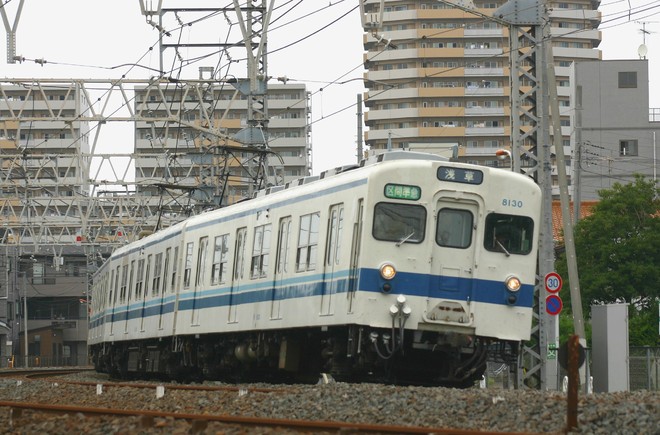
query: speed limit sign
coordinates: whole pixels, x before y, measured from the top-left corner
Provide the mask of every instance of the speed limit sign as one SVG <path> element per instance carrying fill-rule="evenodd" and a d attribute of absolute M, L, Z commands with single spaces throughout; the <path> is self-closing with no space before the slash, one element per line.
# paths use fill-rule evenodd
<path fill-rule="evenodd" d="M 558 273 L 554 272 L 549 272 L 551 273 L 546 274 L 544 282 L 545 282 L 545 288 L 548 292 L 553 293 L 557 293 L 561 290 L 562 286 L 562 278 Z"/>

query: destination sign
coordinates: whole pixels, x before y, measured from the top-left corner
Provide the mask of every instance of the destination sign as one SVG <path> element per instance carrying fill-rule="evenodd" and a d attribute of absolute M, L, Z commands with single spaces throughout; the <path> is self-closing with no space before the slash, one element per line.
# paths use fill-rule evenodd
<path fill-rule="evenodd" d="M 483 172 L 478 170 L 442 166 L 437 169 L 437 178 L 442 181 L 445 181 L 477 185 L 483 183 Z"/>
<path fill-rule="evenodd" d="M 418 186 L 395 184 L 388 183 L 385 187 L 385 196 L 388 198 L 396 199 L 415 200 L 419 200 L 421 196 L 421 188 Z"/>

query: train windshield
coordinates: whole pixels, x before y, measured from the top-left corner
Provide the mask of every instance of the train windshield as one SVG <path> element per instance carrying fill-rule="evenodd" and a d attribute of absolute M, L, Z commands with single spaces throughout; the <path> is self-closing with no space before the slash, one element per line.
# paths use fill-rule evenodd
<path fill-rule="evenodd" d="M 533 221 L 530 217 L 495 213 L 491 213 L 486 218 L 486 224 L 484 246 L 486 250 L 494 252 L 502 252 L 508 256 L 512 254 L 525 255 L 530 253 L 532 249 L 533 237 Z"/>
<path fill-rule="evenodd" d="M 372 235 L 375 239 L 400 243 L 420 243 L 424 240 L 426 217 L 427 211 L 423 206 L 417 205 L 382 202 L 375 205 Z"/>
<path fill-rule="evenodd" d="M 443 208 L 438 213 L 436 233 L 436 243 L 441 246 L 461 249 L 469 247 L 472 241 L 473 220 L 473 216 L 470 211 L 461 209 Z"/>

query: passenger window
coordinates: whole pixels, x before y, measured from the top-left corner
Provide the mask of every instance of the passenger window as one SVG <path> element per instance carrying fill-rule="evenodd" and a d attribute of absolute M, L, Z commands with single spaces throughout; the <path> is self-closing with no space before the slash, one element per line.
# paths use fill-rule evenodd
<path fill-rule="evenodd" d="M 142 258 L 138 260 L 137 271 L 136 283 L 135 292 L 135 297 L 138 301 L 142 296 L 142 290 L 144 278 L 144 265 L 146 259 Z"/>
<path fill-rule="evenodd" d="M 161 274 L 162 262 L 162 253 L 155 254 L 154 270 L 151 291 L 152 296 L 156 296 L 158 294 L 160 287 Z"/>
<path fill-rule="evenodd" d="M 174 256 L 172 266 L 171 284 L 170 289 L 171 292 L 174 292 L 176 288 L 177 266 L 178 268 L 178 258 L 179 248 L 175 246 L 174 252 Z"/>
<path fill-rule="evenodd" d="M 374 238 L 378 240 L 389 241 L 401 243 L 405 242 L 416 243 L 420 243 L 424 240 L 426 217 L 426 210 L 423 206 L 406 204 L 390 203 L 382 202 L 375 205 L 374 217 L 372 233 Z"/>
<path fill-rule="evenodd" d="M 190 242 L 186 244 L 185 262 L 184 269 L 184 282 L 183 288 L 189 288 L 191 279 L 193 259 L 193 251 L 194 243 Z"/>
<path fill-rule="evenodd" d="M 473 214 L 468 210 L 444 208 L 439 211 L 437 219 L 436 238 L 436 242 L 439 246 L 455 248 L 466 248 L 471 245 L 471 241 L 473 225 Z"/>
<path fill-rule="evenodd" d="M 128 301 L 132 300 L 133 283 L 135 267 L 135 260 L 133 260 L 132 262 L 131 260 L 129 279 L 128 288 L 127 290 L 128 294 L 127 299 Z"/>
<path fill-rule="evenodd" d="M 208 242 L 208 237 L 201 237 L 200 240 L 198 250 L 196 270 L 195 287 L 203 286 L 205 283 L 206 261 L 207 250 Z"/>
<path fill-rule="evenodd" d="M 318 244 L 319 230 L 320 214 L 317 212 L 300 217 L 300 223 L 298 245 L 296 263 L 296 272 L 315 270 Z"/>
<path fill-rule="evenodd" d="M 165 258 L 163 275 L 162 284 L 162 289 L 161 294 L 165 294 L 167 287 L 167 282 L 169 271 L 170 260 L 171 252 L 171 248 L 167 248 L 165 254 Z"/>
<path fill-rule="evenodd" d="M 149 254 L 147 257 L 146 267 L 146 271 L 144 285 L 144 290 L 143 295 L 145 300 L 148 296 L 149 282 L 151 274 L 151 269 L 152 259 L 153 255 Z"/>
<path fill-rule="evenodd" d="M 224 235 L 215 237 L 213 260 L 211 272 L 211 284 L 217 284 L 224 283 L 226 279 L 228 262 L 229 242 L 229 234 L 224 234 Z"/>
<path fill-rule="evenodd" d="M 108 301 L 108 305 L 111 306 L 113 302 L 113 298 L 114 290 L 113 292 L 114 287 L 115 271 L 113 270 L 112 269 L 111 274 L 110 286 L 109 289 L 110 289 Z"/>
<path fill-rule="evenodd" d="M 267 273 L 269 262 L 269 257 L 271 233 L 271 224 L 266 224 L 268 225 L 257 226 L 254 231 L 253 250 L 251 264 L 251 278 L 253 279 L 265 277 Z"/>
<path fill-rule="evenodd" d="M 125 302 L 126 298 L 126 293 L 128 274 L 128 265 L 124 265 L 122 268 L 121 281 L 120 298 L 120 302 Z"/>
<path fill-rule="evenodd" d="M 237 230 L 235 251 L 233 279 L 237 282 L 243 278 L 243 265 L 244 261 L 246 240 L 247 232 L 247 228 L 244 227 Z"/>
<path fill-rule="evenodd" d="M 533 235 L 533 220 L 528 217 L 494 213 L 490 213 L 486 218 L 486 224 L 484 246 L 486 250 L 494 252 L 501 252 L 507 255 L 514 254 L 523 255 L 528 254 L 532 251 Z"/>
<path fill-rule="evenodd" d="M 286 217 L 281 219 L 279 227 L 278 239 L 277 256 L 278 256 L 277 260 L 276 273 L 280 274 L 288 272 L 289 243 L 289 238 L 291 226 L 291 217 Z"/>

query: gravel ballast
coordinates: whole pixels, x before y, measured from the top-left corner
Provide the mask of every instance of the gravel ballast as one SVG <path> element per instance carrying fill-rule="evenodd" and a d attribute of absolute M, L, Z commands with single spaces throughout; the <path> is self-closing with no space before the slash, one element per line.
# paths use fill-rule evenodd
<path fill-rule="evenodd" d="M 155 383 L 153 389 L 111 387 L 104 380 L 101 394 L 92 386 L 71 385 L 51 380 L 23 382 L 19 385 L 15 380 L 0 379 L 0 399 L 97 407 L 157 410 L 182 413 L 205 413 L 289 419 L 337 421 L 359 423 L 414 426 L 506 432 L 560 433 L 566 426 L 567 402 L 565 393 L 528 390 L 473 389 L 464 390 L 421 387 L 401 387 L 372 384 L 333 383 L 318 385 L 269 386 L 276 391 L 265 393 L 250 390 L 258 386 L 245 385 L 240 391 L 192 391 L 168 389 L 166 384 L 164 396 L 157 397 Z M 660 434 L 660 393 L 645 391 L 580 395 L 578 406 L 578 428 L 570 433 L 601 434 Z M 149 433 L 186 433 L 190 428 L 188 423 L 165 421 L 147 425 L 135 418 L 87 418 L 49 414 L 39 418 L 16 418 L 8 408 L 0 408 L 0 427 L 12 429 L 8 433 L 26 434 L 35 433 L 63 434 L 78 433 L 100 434 Z M 202 433 L 233 433 L 226 428 L 219 432 L 217 427 L 210 425 Z M 258 433 L 271 433 L 268 428 Z"/>

